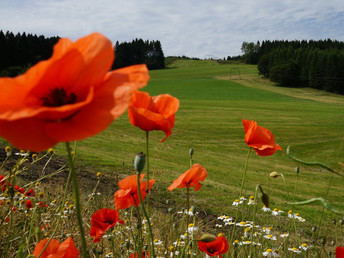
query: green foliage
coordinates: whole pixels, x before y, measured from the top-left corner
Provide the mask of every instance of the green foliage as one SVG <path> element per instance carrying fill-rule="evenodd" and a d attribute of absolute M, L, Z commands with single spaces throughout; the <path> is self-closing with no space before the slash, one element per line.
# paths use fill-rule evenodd
<path fill-rule="evenodd" d="M 292 87 L 298 86 L 299 83 L 300 69 L 297 63 L 292 59 L 291 58 L 288 62 L 280 64 L 274 66 L 270 69 L 269 74 L 271 80 L 278 83 L 282 86 L 294 86 Z"/>
<path fill-rule="evenodd" d="M 43 36 L 39 36 L 30 34 L 26 34 L 25 32 L 21 34 L 19 33 L 15 35 L 11 32 L 7 31 L 5 34 L 1 29 L 0 31 L 0 76 L 8 76 L 13 77 L 18 75 L 24 72 L 32 65 L 42 60 L 47 59 L 51 56 L 53 47 L 53 45 L 58 41 L 59 37 L 54 37 L 46 38 Z"/>
<path fill-rule="evenodd" d="M 165 68 L 165 59 L 163 51 L 161 45 L 160 41 L 144 41 L 141 39 L 136 39 L 131 42 L 126 42 L 120 43 L 117 41 L 115 45 L 115 55 L 116 57 L 112 68 L 115 69 L 132 65 L 145 63 L 150 70 L 161 69 Z"/>
<path fill-rule="evenodd" d="M 244 50 L 251 49 L 255 46 L 257 50 L 248 53 L 257 53 L 258 63 L 258 70 L 263 76 L 268 77 L 282 85 L 291 86 L 305 86 L 337 93 L 344 94 L 344 42 L 328 40 L 311 41 L 263 41 L 261 46 L 246 43 Z M 251 62 L 247 59 L 247 63 Z"/>

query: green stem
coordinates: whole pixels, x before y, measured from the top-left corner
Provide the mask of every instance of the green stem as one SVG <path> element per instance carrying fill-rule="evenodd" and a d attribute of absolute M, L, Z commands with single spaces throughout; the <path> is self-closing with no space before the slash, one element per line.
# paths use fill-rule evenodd
<path fill-rule="evenodd" d="M 142 226 L 142 219 L 140 215 L 139 204 L 137 204 L 135 199 L 133 195 L 132 197 L 134 201 L 137 214 L 138 224 L 138 242 L 136 250 L 137 250 L 137 257 L 141 257 L 142 253 L 143 245 Z"/>
<path fill-rule="evenodd" d="M 60 225 L 63 212 L 63 210 L 67 195 L 67 192 L 71 176 L 71 171 L 70 169 L 66 183 L 64 192 L 61 205 L 60 207 L 60 211 L 57 223 L 53 232 L 45 246 L 42 250 L 38 257 L 36 258 L 39 258 L 43 253 L 55 235 Z"/>
<path fill-rule="evenodd" d="M 149 217 L 150 211 L 149 200 L 150 196 L 149 183 L 150 175 L 149 158 L 149 131 L 146 131 L 146 158 L 147 170 L 146 175 L 147 173 L 147 178 L 148 186 L 146 199 L 147 205 L 147 211 Z"/>
<path fill-rule="evenodd" d="M 236 227 L 237 220 L 239 212 L 240 200 L 241 195 L 242 195 L 244 183 L 246 175 L 248 163 L 250 153 L 251 153 L 252 148 L 250 147 L 247 153 L 246 159 L 244 167 L 244 171 L 243 173 L 241 185 L 239 197 L 239 201 L 236 212 L 235 219 L 234 223 L 233 228 L 230 239 L 230 243 L 232 243 L 234 235 L 234 234 Z M 229 253 L 228 252 L 227 257 L 229 257 Z"/>
<path fill-rule="evenodd" d="M 154 239 L 151 227 L 150 219 L 147 212 L 145 208 L 145 205 L 142 198 L 140 184 L 140 172 L 138 172 L 137 177 L 137 188 L 139 199 L 141 203 L 143 212 L 147 220 L 148 227 L 150 239 L 151 244 L 151 248 L 152 252 L 151 253 L 153 258 L 155 257 L 154 248 Z M 147 190 L 149 194 L 149 180 L 147 180 Z"/>
<path fill-rule="evenodd" d="M 260 184 L 256 185 L 254 198 L 254 202 L 255 202 L 253 206 L 253 213 L 252 226 L 250 240 L 251 241 L 250 246 L 250 257 L 252 257 L 252 246 L 253 246 L 252 244 L 254 231 L 255 221 L 255 216 L 257 208 L 257 194 L 259 185 Z"/>
<path fill-rule="evenodd" d="M 68 156 L 68 160 L 70 171 L 71 176 L 73 184 L 73 189 L 75 201 L 76 215 L 79 228 L 80 235 L 82 244 L 82 249 L 83 257 L 88 257 L 87 246 L 85 236 L 81 214 L 80 194 L 79 192 L 77 176 L 74 165 L 73 158 L 71 154 L 70 146 L 69 142 L 66 142 L 66 149 Z"/>

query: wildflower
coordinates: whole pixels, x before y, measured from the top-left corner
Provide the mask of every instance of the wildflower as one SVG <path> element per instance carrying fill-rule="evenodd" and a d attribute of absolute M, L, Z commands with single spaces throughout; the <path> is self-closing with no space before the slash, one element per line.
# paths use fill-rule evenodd
<path fill-rule="evenodd" d="M 173 182 L 168 188 L 169 192 L 177 188 L 191 187 L 195 187 L 194 190 L 197 191 L 201 188 L 201 185 L 199 181 L 204 181 L 207 176 L 207 172 L 205 168 L 199 164 L 193 164 L 191 168 L 189 170 L 185 172 L 175 180 Z"/>
<path fill-rule="evenodd" d="M 12 150 L 11 147 L 7 146 L 5 148 L 6 156 L 10 156 L 12 154 Z"/>
<path fill-rule="evenodd" d="M 299 249 L 306 251 L 308 250 L 309 246 L 305 243 L 303 243 L 300 247 L 299 245 Z"/>
<path fill-rule="evenodd" d="M 254 197 L 255 196 L 251 196 L 250 195 L 249 200 L 247 204 L 248 205 L 254 205 L 255 204 Z"/>
<path fill-rule="evenodd" d="M 253 148 L 258 155 L 263 156 L 267 156 L 272 155 L 278 150 L 283 150 L 280 146 L 275 144 L 275 142 L 273 134 L 267 129 L 257 125 L 257 122 L 255 122 L 251 120 L 247 120 L 243 119 L 242 121 L 243 123 L 245 134 L 245 141 L 248 146 Z"/>
<path fill-rule="evenodd" d="M 240 221 L 242 222 L 236 223 L 237 226 L 244 227 L 250 227 L 252 226 L 248 223 L 244 221 Z"/>
<path fill-rule="evenodd" d="M 262 211 L 266 212 L 270 212 L 271 210 L 271 209 L 265 206 L 263 206 Z"/>
<path fill-rule="evenodd" d="M 32 201 L 31 200 L 27 200 L 25 204 L 25 206 L 28 207 L 26 208 L 30 210 L 33 206 Z"/>
<path fill-rule="evenodd" d="M 77 248 L 75 247 L 74 242 L 71 237 L 70 237 L 60 244 L 59 245 L 59 241 L 55 239 L 51 239 L 51 240 L 48 246 L 40 257 L 42 258 L 53 257 L 63 257 L 74 258 L 79 257 L 79 252 Z M 33 253 L 34 256 L 38 257 L 48 241 L 48 239 L 42 239 L 36 246 Z"/>
<path fill-rule="evenodd" d="M 335 254 L 336 254 L 336 258 L 344 258 L 344 246 L 342 247 L 338 246 L 336 249 Z"/>
<path fill-rule="evenodd" d="M 276 208 L 272 211 L 272 215 L 274 216 L 278 216 L 280 215 L 285 211 L 280 210 Z"/>
<path fill-rule="evenodd" d="M 102 176 L 102 173 L 99 172 L 95 175 L 99 178 Z"/>
<path fill-rule="evenodd" d="M 192 224 L 189 224 L 188 227 L 188 232 L 189 234 L 193 234 L 194 232 L 198 230 L 198 227 L 196 227 Z"/>
<path fill-rule="evenodd" d="M 243 203 L 244 202 L 238 199 L 236 199 L 233 203 L 232 205 L 234 206 L 238 206 L 238 205 Z"/>
<path fill-rule="evenodd" d="M 47 152 L 47 153 L 51 155 L 54 154 L 54 149 L 53 148 L 49 148 Z"/>
<path fill-rule="evenodd" d="M 248 238 L 249 236 L 250 238 L 251 232 L 251 228 L 247 227 L 246 229 L 245 227 L 244 233 L 244 237 Z"/>
<path fill-rule="evenodd" d="M 152 97 L 146 92 L 135 91 L 135 92 L 132 96 L 128 111 L 129 119 L 132 125 L 140 128 L 145 131 L 160 130 L 164 132 L 166 136 L 161 142 L 165 141 L 172 133 L 171 129 L 174 127 L 175 115 L 179 107 L 179 100 L 176 98 L 168 94 L 163 94 L 156 96 Z"/>
<path fill-rule="evenodd" d="M 285 238 L 289 236 L 289 233 L 284 233 L 280 235 L 280 237 Z"/>
<path fill-rule="evenodd" d="M 294 247 L 292 248 L 288 248 L 289 251 L 300 254 L 302 252 L 300 250 Z"/>
<path fill-rule="evenodd" d="M 117 211 L 119 209 L 124 209 L 128 208 L 132 206 L 138 206 L 140 203 L 140 198 L 139 200 L 137 181 L 137 175 L 132 175 L 118 182 L 119 190 L 115 192 L 114 199 L 114 203 Z M 140 177 L 140 188 L 142 200 L 144 199 L 147 193 L 147 181 L 143 182 L 142 181 L 143 178 L 145 174 L 141 174 Z M 155 182 L 155 180 L 149 180 L 149 187 L 148 185 L 149 190 L 150 190 Z"/>
<path fill-rule="evenodd" d="M 0 92 L 0 135 L 17 147 L 38 152 L 45 150 L 61 142 L 80 140 L 98 133 L 102 131 L 127 109 L 133 92 L 146 84 L 149 78 L 147 69 L 145 65 L 138 65 L 108 72 L 112 65 L 114 58 L 113 43 L 100 33 L 93 33 L 74 42 L 66 38 L 60 39 L 54 47 L 52 57 L 33 66 L 25 74 L 12 78 L 0 78 Z M 25 134 L 21 131 L 25 127 Z"/>
<path fill-rule="evenodd" d="M 227 252 L 229 248 L 229 246 L 228 242 L 225 237 L 221 236 L 217 236 L 219 237 L 216 237 L 216 240 L 209 242 L 198 241 L 198 248 L 201 252 L 205 252 L 207 255 L 212 256 L 219 256 L 220 258 L 222 257 L 221 254 L 223 254 Z"/>
<path fill-rule="evenodd" d="M 263 237 L 270 240 L 274 240 L 274 241 L 278 239 L 274 236 L 270 234 L 268 235 L 264 235 Z"/>
<path fill-rule="evenodd" d="M 280 251 L 277 249 L 274 250 L 269 248 L 270 249 L 267 249 L 264 253 L 263 251 L 263 256 L 268 257 L 280 257 L 281 255 L 280 256 Z"/>
<path fill-rule="evenodd" d="M 160 240 L 156 239 L 154 239 L 154 245 L 158 245 L 158 246 L 163 244 L 164 243 Z"/>
<path fill-rule="evenodd" d="M 105 234 L 108 229 L 112 228 L 118 223 L 124 224 L 124 220 L 119 220 L 119 214 L 117 210 L 102 208 L 104 209 L 100 209 L 93 214 L 91 220 L 91 224 L 90 235 L 93 239 L 94 238 L 93 242 L 100 242 L 101 237 Z"/>

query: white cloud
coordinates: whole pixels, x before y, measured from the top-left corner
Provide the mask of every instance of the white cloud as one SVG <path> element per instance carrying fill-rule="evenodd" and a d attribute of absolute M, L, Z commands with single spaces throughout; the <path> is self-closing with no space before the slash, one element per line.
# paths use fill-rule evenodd
<path fill-rule="evenodd" d="M 286 0 L 282 1 L 270 0 L 245 0 L 241 1 L 227 0 L 196 0 L 176 0 L 172 1 L 150 0 L 128 0 L 124 1 L 108 0 L 22 0 L 18 1 L 4 0 L 0 13 L 1 29 L 16 32 L 24 32 L 54 36 L 69 37 L 74 40 L 93 31 L 98 31 L 104 34 L 113 41 L 130 41 L 135 38 L 140 38 L 161 41 L 165 55 L 184 55 L 204 58 L 208 55 L 219 57 L 241 54 L 240 49 L 242 41 L 253 41 L 269 39 L 321 39 L 330 38 L 344 41 L 344 36 L 341 32 L 344 24 L 344 2 L 340 0 Z"/>

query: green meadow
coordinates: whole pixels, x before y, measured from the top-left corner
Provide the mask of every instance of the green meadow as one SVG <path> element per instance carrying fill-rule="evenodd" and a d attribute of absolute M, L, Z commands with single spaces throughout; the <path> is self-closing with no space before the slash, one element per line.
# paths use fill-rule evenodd
<path fill-rule="evenodd" d="M 264 190 L 270 195 L 271 207 L 281 209 L 287 212 L 292 207 L 286 203 L 292 200 L 301 201 L 316 197 L 325 197 L 331 179 L 331 186 L 328 194 L 327 203 L 344 213 L 343 177 L 332 174 L 321 167 L 298 164 L 286 155 L 285 149 L 290 145 L 291 154 L 306 161 L 320 161 L 343 173 L 338 162 L 343 161 L 344 148 L 340 148 L 344 132 L 344 97 L 314 90 L 293 88 L 281 88 L 262 78 L 258 74 L 256 65 L 221 64 L 211 61 L 180 60 L 170 65 L 168 69 L 151 71 L 149 85 L 142 89 L 153 95 L 168 93 L 180 99 L 180 107 L 177 113 L 173 133 L 163 144 L 159 141 L 164 138 L 164 133 L 157 131 L 149 132 L 150 169 L 156 181 L 151 198 L 155 200 L 155 205 L 164 204 L 166 199 L 170 199 L 175 207 L 182 207 L 184 189 L 177 189 L 170 193 L 166 188 L 182 173 L 189 169 L 189 149 L 194 148 L 193 162 L 203 165 L 208 170 L 208 175 L 200 191 L 192 193 L 192 205 L 208 213 L 234 215 L 232 203 L 238 196 L 248 148 L 244 141 L 243 118 L 257 121 L 259 125 L 269 129 L 275 135 L 275 141 L 284 149 L 269 157 L 259 157 L 253 150 L 249 157 L 247 174 L 244 190 L 245 197 L 253 196 L 257 184 L 261 184 Z M 121 178 L 133 173 L 132 166 L 135 153 L 145 152 L 145 132 L 131 125 L 125 113 L 105 131 L 95 136 L 79 142 L 77 146 L 77 165 L 86 166 L 95 172 L 100 171 L 108 175 L 109 180 L 115 180 L 113 175 L 117 175 Z M 293 208 L 307 221 L 317 222 L 323 208 L 319 203 L 312 203 L 307 205 Z M 273 179 L 268 176 L 273 171 L 284 174 L 285 182 L 280 177 Z M 339 218 L 340 216 L 325 210 L 326 218 Z M 294 169 L 300 165 L 299 179 Z M 63 154 L 62 145 L 56 149 Z"/>

